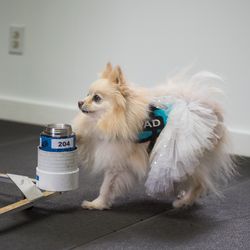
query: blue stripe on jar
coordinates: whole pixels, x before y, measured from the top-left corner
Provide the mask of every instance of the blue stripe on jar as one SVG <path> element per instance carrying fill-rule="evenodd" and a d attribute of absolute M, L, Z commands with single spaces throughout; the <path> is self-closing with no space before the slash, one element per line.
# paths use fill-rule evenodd
<path fill-rule="evenodd" d="M 55 138 L 50 136 L 44 135 L 40 135 L 40 143 L 39 148 L 44 151 L 53 152 L 63 152 L 72 151 L 76 149 L 76 139 L 75 135 L 74 135 L 67 137 Z M 60 142 L 62 143 L 60 144 L 58 144 L 56 148 L 53 148 L 53 144 Z M 60 147 L 61 144 L 61 149 Z M 69 142 L 71 143 L 68 143 Z"/>

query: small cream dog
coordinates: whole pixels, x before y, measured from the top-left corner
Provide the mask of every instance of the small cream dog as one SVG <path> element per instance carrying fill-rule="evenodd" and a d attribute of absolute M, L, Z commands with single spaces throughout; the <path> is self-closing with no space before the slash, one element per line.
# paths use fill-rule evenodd
<path fill-rule="evenodd" d="M 172 205 L 177 208 L 192 205 L 200 196 L 208 191 L 213 191 L 218 195 L 218 180 L 227 179 L 235 172 L 235 166 L 230 155 L 226 152 L 227 140 L 227 131 L 223 123 L 223 114 L 220 104 L 212 98 L 221 90 L 206 83 L 210 80 L 215 81 L 219 77 L 207 72 L 202 72 L 186 79 L 180 75 L 170 80 L 163 86 L 151 89 L 135 87 L 128 83 L 119 65 L 114 68 L 108 63 L 100 78 L 91 85 L 87 96 L 78 104 L 81 111 L 74 120 L 73 127 L 77 137 L 79 159 L 82 166 L 89 168 L 95 172 L 104 171 L 104 178 L 99 195 L 94 201 L 83 201 L 82 207 L 86 209 L 110 209 L 116 197 L 120 196 L 131 188 L 137 181 L 146 179 L 146 189 L 148 194 L 155 196 L 165 196 L 176 195 Z"/>

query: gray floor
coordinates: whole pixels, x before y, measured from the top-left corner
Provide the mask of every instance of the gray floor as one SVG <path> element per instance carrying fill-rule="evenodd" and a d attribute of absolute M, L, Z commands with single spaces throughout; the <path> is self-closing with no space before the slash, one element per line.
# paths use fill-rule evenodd
<path fill-rule="evenodd" d="M 93 199 L 97 194 L 101 182 L 101 178 L 92 177 L 81 171 L 81 186 L 79 190 L 66 193 L 62 195 L 40 203 L 31 209 L 0 217 L 0 249 L 48 250 L 63 249 L 187 249 L 250 249 L 250 159 L 241 159 L 240 169 L 241 175 L 234 179 L 224 190 L 224 198 L 220 199 L 211 195 L 204 198 L 191 209 L 180 211 L 173 210 L 167 202 L 153 200 L 145 195 L 142 184 L 137 187 L 127 196 L 117 200 L 113 209 L 108 211 L 88 211 L 80 209 L 80 204 L 83 199 Z M 6 172 L 27 175 L 31 177 L 35 177 L 36 157 L 36 149 L 41 128 L 29 125 L 0 121 L 0 172 Z M 19 199 L 20 194 L 13 185 L 0 183 L 0 207 Z"/>

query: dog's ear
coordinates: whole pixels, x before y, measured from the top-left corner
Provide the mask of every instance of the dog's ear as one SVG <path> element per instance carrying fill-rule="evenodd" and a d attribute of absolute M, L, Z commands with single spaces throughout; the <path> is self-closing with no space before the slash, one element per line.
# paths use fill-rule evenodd
<path fill-rule="evenodd" d="M 112 82 L 121 86 L 126 84 L 125 76 L 124 75 L 119 65 L 117 65 L 112 71 L 112 73 L 111 73 L 109 78 L 111 81 Z"/>
<path fill-rule="evenodd" d="M 106 67 L 102 73 L 101 73 L 100 77 L 103 78 L 109 78 L 111 74 L 112 70 L 112 66 L 110 62 L 109 61 L 106 65 Z"/>

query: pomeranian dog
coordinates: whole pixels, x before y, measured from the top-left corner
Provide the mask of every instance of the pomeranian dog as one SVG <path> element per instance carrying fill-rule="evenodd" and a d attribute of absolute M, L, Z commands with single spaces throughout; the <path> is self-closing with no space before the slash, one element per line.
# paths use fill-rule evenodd
<path fill-rule="evenodd" d="M 169 80 L 165 85 L 150 89 L 137 87 L 128 83 L 120 67 L 113 67 L 109 62 L 99 78 L 91 85 L 87 96 L 78 103 L 80 112 L 73 122 L 73 128 L 77 137 L 79 160 L 81 165 L 90 169 L 94 172 L 104 172 L 104 178 L 98 197 L 92 201 L 83 201 L 82 207 L 86 209 L 96 209 L 101 210 L 110 208 L 117 197 L 130 190 L 132 186 L 141 180 L 145 181 L 146 190 L 149 195 L 160 197 L 174 197 L 173 206 L 179 208 L 192 205 L 201 195 L 210 191 L 219 194 L 219 188 L 220 180 L 226 180 L 235 173 L 235 164 L 227 150 L 227 130 L 223 122 L 223 111 L 220 104 L 214 97 L 222 92 L 209 83 L 218 80 L 217 76 L 207 72 L 202 72 L 185 79 L 181 74 Z"/>

